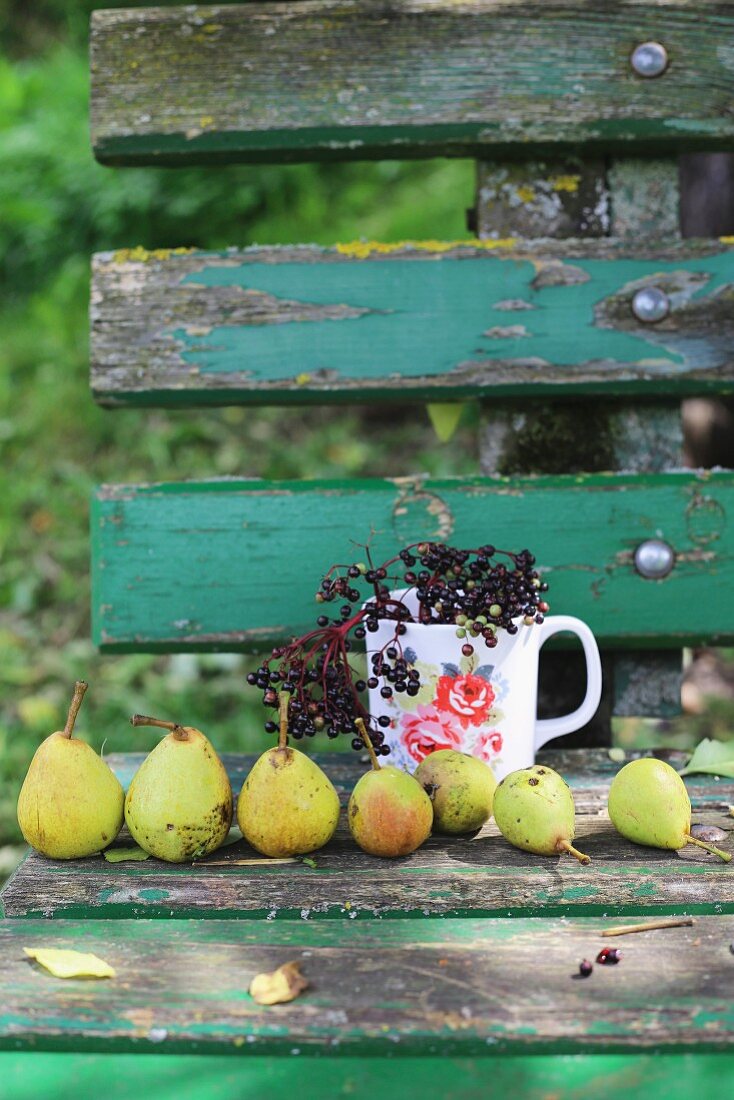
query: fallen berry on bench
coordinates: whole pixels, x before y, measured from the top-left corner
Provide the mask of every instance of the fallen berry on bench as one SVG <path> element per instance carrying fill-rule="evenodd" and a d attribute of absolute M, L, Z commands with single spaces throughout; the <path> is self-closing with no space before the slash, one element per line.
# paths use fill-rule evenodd
<path fill-rule="evenodd" d="M 620 949 L 616 948 L 604 947 L 599 952 L 596 959 L 597 963 L 604 965 L 616 965 L 621 959 L 622 954 Z"/>
<path fill-rule="evenodd" d="M 628 840 L 641 845 L 678 851 L 691 843 L 728 862 L 732 859 L 731 854 L 691 835 L 691 802 L 684 783 L 679 774 L 666 762 L 653 758 L 641 758 L 626 764 L 617 774 L 611 783 L 608 800 L 609 817 L 617 831 Z"/>
<path fill-rule="evenodd" d="M 301 964 L 297 961 L 293 961 L 284 964 L 274 971 L 258 974 L 253 978 L 249 988 L 250 996 L 259 1004 L 268 1006 L 292 1001 L 308 988 L 309 983 L 301 972 Z"/>
<path fill-rule="evenodd" d="M 593 970 L 593 964 L 588 960 L 584 959 L 579 965 L 579 975 L 584 978 L 590 976 Z"/>
<path fill-rule="evenodd" d="M 547 766 L 534 766 L 509 773 L 499 784 L 494 795 L 494 819 L 500 831 L 509 842 L 520 849 L 544 856 L 559 855 L 566 852 L 572 855 L 582 864 L 588 864 L 591 858 L 578 851 L 571 843 L 575 835 L 575 808 L 570 788 L 559 774 Z"/>

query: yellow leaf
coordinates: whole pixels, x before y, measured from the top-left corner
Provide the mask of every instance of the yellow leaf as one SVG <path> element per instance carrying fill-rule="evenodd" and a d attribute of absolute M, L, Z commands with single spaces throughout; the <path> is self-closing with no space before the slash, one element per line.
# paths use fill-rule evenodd
<path fill-rule="evenodd" d="M 31 948 L 23 947 L 25 954 L 37 962 L 54 976 L 60 978 L 76 978 L 89 977 L 102 978 L 115 977 L 115 970 L 104 961 L 94 954 L 65 949 L 39 948 Z"/>
<path fill-rule="evenodd" d="M 438 438 L 441 443 L 447 443 L 455 433 L 461 418 L 463 410 L 463 405 L 459 403 L 430 403 L 427 407 L 430 420 Z"/>
<path fill-rule="evenodd" d="M 149 858 L 149 853 L 137 845 L 130 847 L 119 847 L 105 850 L 103 853 L 105 860 L 112 863 L 127 861 L 141 861 Z"/>
<path fill-rule="evenodd" d="M 249 993 L 258 1004 L 265 1005 L 272 1005 L 292 1001 L 308 987 L 308 982 L 300 971 L 300 962 L 294 961 L 281 965 L 275 972 L 258 974 L 253 979 L 249 988 Z"/>

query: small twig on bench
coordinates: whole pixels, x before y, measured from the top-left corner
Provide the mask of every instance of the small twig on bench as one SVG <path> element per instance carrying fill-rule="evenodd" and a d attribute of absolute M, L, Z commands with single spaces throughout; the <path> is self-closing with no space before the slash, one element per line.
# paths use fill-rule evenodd
<path fill-rule="evenodd" d="M 301 861 L 294 857 L 284 857 L 282 858 L 263 858 L 241 859 L 211 860 L 206 859 L 193 861 L 193 865 L 208 866 L 255 866 L 279 864 L 296 863 Z"/>
<path fill-rule="evenodd" d="M 621 935 L 674 927 L 689 926 L 695 924 L 695 919 L 690 917 L 675 918 L 663 919 L 649 922 L 622 926 L 617 926 L 602 930 L 600 934 L 604 937 Z"/>

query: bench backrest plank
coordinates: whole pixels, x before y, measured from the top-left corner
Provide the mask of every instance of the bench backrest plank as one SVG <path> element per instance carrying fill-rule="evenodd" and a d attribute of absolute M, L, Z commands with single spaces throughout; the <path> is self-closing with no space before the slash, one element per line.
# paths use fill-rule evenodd
<path fill-rule="evenodd" d="M 667 149 L 695 145 L 709 149 L 732 140 L 734 73 L 722 45 L 734 34 L 734 12 L 721 2 L 666 0 L 644 5 L 632 0 L 473 0 L 411 0 L 394 6 L 371 0 L 312 0 L 224 6 L 96 11 L 92 24 L 92 117 L 95 154 L 106 163 L 183 163 L 205 160 L 285 160 L 369 156 L 478 155 L 575 147 Z M 661 79 L 645 79 L 632 70 L 629 57 L 636 46 L 653 38 L 663 42 L 670 66 Z"/>
<path fill-rule="evenodd" d="M 157 253 L 129 250 L 95 256 L 92 316 L 92 387 L 97 400 L 109 404 L 304 403 L 384 399 L 421 400 L 502 395 L 655 394 L 668 396 L 734 389 L 734 242 L 672 242 L 632 246 L 604 239 L 585 242 L 488 241 L 391 245 L 359 243 L 328 249 L 286 247 L 210 253 L 181 250 Z M 650 286 L 667 294 L 671 307 L 669 315 L 655 324 L 639 320 L 633 311 L 634 294 Z"/>
<path fill-rule="evenodd" d="M 233 480 L 137 487 L 112 487 L 98 491 L 93 510 L 95 641 L 107 650 L 168 650 L 258 649 L 311 628 L 316 614 L 314 595 L 326 563 L 352 561 L 361 554 L 353 541 L 373 530 L 375 560 L 382 560 L 410 539 L 460 536 L 462 545 L 479 545 L 500 531 L 507 549 L 539 543 L 553 607 L 586 619 L 604 645 L 681 646 L 715 636 L 722 640 L 734 638 L 734 625 L 724 596 L 734 582 L 734 544 L 725 519 L 734 506 L 734 485 L 728 475 L 661 474 L 648 476 L 612 475 L 496 481 L 482 478 L 447 481 L 252 482 Z M 645 580 L 633 568 L 634 549 L 653 534 L 676 546 L 677 564 L 664 582 Z"/>

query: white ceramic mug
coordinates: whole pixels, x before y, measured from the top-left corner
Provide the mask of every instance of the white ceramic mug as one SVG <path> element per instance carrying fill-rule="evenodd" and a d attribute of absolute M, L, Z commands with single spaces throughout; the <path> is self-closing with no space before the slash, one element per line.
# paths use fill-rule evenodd
<path fill-rule="evenodd" d="M 393 644 L 420 674 L 420 692 L 416 696 L 394 692 L 391 699 L 381 697 L 382 679 L 369 692 L 369 706 L 372 717 L 387 716 L 391 724 L 382 730 L 392 753 L 384 761 L 412 772 L 425 755 L 442 748 L 451 748 L 480 757 L 491 766 L 498 780 L 515 769 L 533 765 L 536 750 L 551 739 L 577 730 L 593 717 L 600 701 L 602 684 L 601 663 L 597 643 L 588 625 L 573 616 L 548 616 L 543 623 L 526 626 L 520 618 L 515 636 L 500 628 L 496 648 L 487 648 L 482 638 L 458 638 L 455 626 L 406 623 L 405 633 L 395 640 L 395 622 L 380 621 L 378 631 L 368 635 L 368 656 Z M 538 661 L 540 648 L 553 633 L 570 632 L 580 637 L 586 660 L 587 686 L 585 698 L 576 710 L 560 717 L 537 720 Z M 414 612 L 413 593 L 394 592 Z M 474 648 L 471 656 L 461 653 L 467 642 Z"/>

